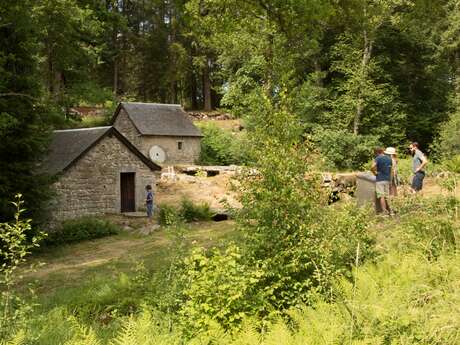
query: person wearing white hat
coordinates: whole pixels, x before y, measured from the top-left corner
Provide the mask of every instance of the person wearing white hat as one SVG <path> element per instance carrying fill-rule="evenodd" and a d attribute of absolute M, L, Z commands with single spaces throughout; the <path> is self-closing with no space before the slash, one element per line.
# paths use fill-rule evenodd
<path fill-rule="evenodd" d="M 387 147 L 385 151 L 384 150 L 384 154 L 389 155 L 392 161 L 392 166 L 390 188 L 390 195 L 393 196 L 397 196 L 397 187 L 399 184 L 399 180 L 397 168 L 397 158 L 396 149 L 393 147 Z"/>

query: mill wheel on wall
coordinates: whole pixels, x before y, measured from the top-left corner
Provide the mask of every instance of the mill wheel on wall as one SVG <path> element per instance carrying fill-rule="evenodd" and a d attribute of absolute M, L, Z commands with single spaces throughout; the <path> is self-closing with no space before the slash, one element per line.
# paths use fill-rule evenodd
<path fill-rule="evenodd" d="M 155 145 L 151 147 L 149 151 L 149 156 L 152 161 L 159 163 L 163 163 L 166 159 L 166 154 L 164 150 L 159 146 L 157 145 Z"/>

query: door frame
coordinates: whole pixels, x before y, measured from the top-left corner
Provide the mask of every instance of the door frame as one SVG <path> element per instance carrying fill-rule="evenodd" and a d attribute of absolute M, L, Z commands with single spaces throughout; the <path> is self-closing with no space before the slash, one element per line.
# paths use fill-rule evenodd
<path fill-rule="evenodd" d="M 134 171 L 121 171 L 119 174 L 119 183 L 120 193 L 119 198 L 120 206 L 119 211 L 120 209 L 120 213 L 131 212 L 135 212 L 136 210 L 136 205 L 137 201 L 136 194 L 136 172 Z M 123 205 L 124 207 L 123 200 L 123 186 L 122 188 L 123 175 L 127 176 L 128 175 L 134 176 L 133 177 L 133 183 L 132 190 L 133 200 L 132 211 L 129 211 L 123 210 Z"/>

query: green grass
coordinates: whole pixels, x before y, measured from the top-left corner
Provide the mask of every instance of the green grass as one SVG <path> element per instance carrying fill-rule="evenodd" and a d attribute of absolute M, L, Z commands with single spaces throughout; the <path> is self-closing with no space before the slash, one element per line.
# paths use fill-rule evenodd
<path fill-rule="evenodd" d="M 20 287 L 33 284 L 42 310 L 48 310 L 53 307 L 65 305 L 71 302 L 86 298 L 87 292 L 115 281 L 123 275 L 133 274 L 137 265 L 142 262 L 147 270 L 154 272 L 160 271 L 170 262 L 175 244 L 175 239 L 172 230 L 164 229 L 147 236 L 123 232 L 114 236 L 79 243 L 45 248 L 46 251 L 33 256 L 31 263 L 35 265 L 42 264 L 35 272 L 26 272 Z M 228 240 L 236 239 L 239 235 L 234 232 L 234 222 L 202 222 L 185 225 L 184 243 L 187 249 L 197 246 L 202 246 L 206 247 L 219 245 Z"/>
<path fill-rule="evenodd" d="M 39 305 L 25 327 L 28 339 L 36 338 L 34 345 L 59 345 L 73 338 L 72 344 L 182 344 L 234 344 L 259 345 L 280 344 L 381 344 L 456 345 L 460 336 L 460 320 L 458 316 L 460 271 L 458 266 L 460 243 L 460 222 L 455 212 L 458 201 L 451 198 L 433 198 L 401 197 L 393 200 L 393 206 L 399 212 L 395 218 L 370 218 L 369 229 L 375 239 L 376 256 L 366 262 L 359 261 L 351 276 L 339 278 L 333 288 L 335 299 L 332 303 L 324 301 L 320 297 L 310 306 L 301 306 L 289 312 L 290 318 L 273 318 L 263 321 L 252 318 L 245 321 L 240 328 L 225 331 L 216 324 L 208 332 L 197 334 L 189 341 L 185 339 L 174 314 L 161 311 L 163 301 L 174 301 L 177 281 L 174 275 L 168 278 L 168 267 L 185 257 L 190 249 L 197 246 L 204 247 L 225 246 L 231 241 L 240 239 L 233 222 L 205 222 L 188 225 L 182 232 L 164 229 L 149 236 L 142 236 L 126 233 L 102 239 L 61 247 L 33 258 L 35 262 L 42 261 L 49 263 L 35 274 Z M 31 274 L 24 281 L 33 281 Z M 90 341 L 91 337 L 97 338 L 99 342 Z"/>

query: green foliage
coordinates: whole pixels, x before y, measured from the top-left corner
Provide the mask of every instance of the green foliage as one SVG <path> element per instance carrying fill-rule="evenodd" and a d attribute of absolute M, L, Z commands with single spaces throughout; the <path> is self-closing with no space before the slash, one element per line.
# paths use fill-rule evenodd
<path fill-rule="evenodd" d="M 210 220 L 213 214 L 208 203 L 205 202 L 200 204 L 195 205 L 191 200 L 185 198 L 182 199 L 179 213 L 182 219 L 183 219 L 187 222 L 200 221 L 206 221 Z"/>
<path fill-rule="evenodd" d="M 460 297 L 454 280 L 459 278 L 458 266 L 453 263 L 458 259 L 458 255 L 449 255 L 436 262 L 431 262 L 420 259 L 417 255 L 404 257 L 394 254 L 382 259 L 379 265 L 365 265 L 354 272 L 354 284 L 348 280 L 341 280 L 336 286 L 341 292 L 340 299 L 332 304 L 319 300 L 311 307 L 291 310 L 289 322 L 281 319 L 268 325 L 262 335 L 257 336 L 254 323 L 250 323 L 225 344 L 255 344 L 266 345 L 275 343 L 316 345 L 321 344 L 351 344 L 355 345 L 370 344 L 456 344 L 459 336 L 458 319 L 449 309 L 458 303 Z M 241 339 L 250 339 L 247 343 Z"/>
<path fill-rule="evenodd" d="M 19 332 L 9 340 L 5 340 L 5 341 L 0 339 L 0 345 L 25 345 L 26 343 L 26 338 L 23 332 L 21 331 Z"/>
<path fill-rule="evenodd" d="M 436 140 L 433 145 L 433 149 L 436 155 L 440 160 L 444 159 L 448 159 L 455 155 L 459 155 L 460 153 L 460 106 L 457 111 L 451 114 L 449 120 L 443 123 L 439 132 L 439 136 Z"/>
<path fill-rule="evenodd" d="M 412 157 L 408 156 L 410 157 L 404 157 L 398 158 L 397 165 L 398 171 L 398 175 L 401 183 L 404 184 L 410 184 L 412 176 L 413 176 Z"/>
<path fill-rule="evenodd" d="M 39 47 L 38 33 L 31 8 L 34 1 L 24 0 L 11 2 L 7 1 L 0 4 L 0 65 L 0 199 L 0 221 L 13 220 L 15 211 L 9 202 L 17 192 L 23 194 L 28 217 L 33 217 L 35 223 L 42 219 L 40 212 L 44 204 L 48 199 L 50 194 L 48 188 L 50 181 L 47 177 L 36 173 L 37 164 L 46 151 L 49 138 L 49 129 L 52 116 L 52 112 L 41 98 L 42 92 L 38 67 L 39 62 L 37 58 Z"/>
<path fill-rule="evenodd" d="M 12 332 L 19 321 L 24 321 L 24 314 L 30 310 L 30 306 L 28 305 L 15 293 L 14 288 L 18 281 L 19 277 L 18 270 L 26 261 L 26 257 L 31 253 L 31 250 L 39 246 L 39 242 L 43 239 L 44 233 L 40 232 L 32 233 L 31 219 L 22 220 L 22 216 L 25 211 L 23 205 L 22 195 L 18 194 L 13 204 L 16 210 L 14 222 L 0 223 L 0 323 L 0 339 Z"/>
<path fill-rule="evenodd" d="M 185 332 L 189 337 L 208 330 L 218 324 L 225 329 L 230 329 L 241 322 L 247 315 L 252 315 L 263 309 L 265 304 L 262 298 L 264 293 L 258 284 L 266 273 L 263 268 L 250 267 L 245 263 L 240 249 L 234 245 L 230 245 L 223 252 L 216 250 L 208 256 L 203 249 L 195 250 L 185 261 L 185 271 L 187 284 L 184 289 L 185 303 L 181 306 L 180 313 Z"/>
<path fill-rule="evenodd" d="M 340 36 L 337 43 L 331 48 L 334 59 L 331 70 L 342 74 L 344 78 L 338 81 L 334 89 L 331 104 L 333 119 L 332 127 L 343 129 L 353 129 L 354 134 L 364 134 L 373 135 L 386 142 L 390 142 L 394 146 L 402 140 L 405 136 L 403 124 L 406 116 L 398 99 L 398 93 L 396 88 L 392 86 L 384 70 L 380 69 L 379 62 L 372 54 L 373 38 L 364 36 L 359 32 L 356 36 L 352 34 Z M 377 25 L 380 20 L 384 21 L 384 18 L 364 18 L 370 21 L 370 26 Z"/>
<path fill-rule="evenodd" d="M 275 309 L 281 311 L 302 303 L 308 303 L 314 294 L 319 293 L 330 296 L 330 284 L 336 275 L 343 274 L 350 268 L 358 243 L 366 250 L 370 239 L 367 232 L 368 220 L 366 213 L 358 210 L 346 209 L 337 216 L 332 216 L 327 206 L 325 191 L 320 186 L 319 177 L 314 173 L 316 156 L 306 143 L 302 142 L 298 134 L 301 130 L 296 123 L 296 118 L 286 112 L 274 112 L 267 121 L 264 131 L 257 132 L 253 137 L 256 143 L 254 157 L 257 157 L 256 173 L 249 171 L 240 179 L 242 193 L 241 202 L 243 206 L 239 220 L 239 225 L 246 235 L 247 257 L 254 261 L 251 265 L 260 265 L 271 268 L 261 285 L 267 293 L 267 298 Z"/>
<path fill-rule="evenodd" d="M 181 218 L 178 209 L 173 206 L 162 204 L 163 205 L 159 205 L 159 221 L 160 225 L 165 226 L 169 226 L 174 225 L 180 222 Z"/>
<path fill-rule="evenodd" d="M 247 162 L 247 158 L 245 154 L 245 142 L 243 137 L 242 139 L 240 134 L 237 135 L 220 128 L 212 123 L 201 125 L 200 126 L 202 133 L 204 136 L 201 141 L 200 165 L 229 165 L 233 164 L 238 165 L 242 165 Z"/>
<path fill-rule="evenodd" d="M 245 257 L 245 249 L 232 244 L 221 250 L 206 251 L 200 248 L 187 255 L 183 268 L 180 263 L 185 254 L 182 248 L 161 276 L 154 277 L 141 266 L 131 278 L 121 276 L 115 281 L 102 286 L 94 284 L 91 291 L 80 291 L 80 304 L 68 303 L 66 308 L 58 308 L 30 319 L 16 339 L 40 345 L 77 344 L 226 344 L 230 345 L 309 344 L 409 344 L 456 345 L 459 335 L 459 320 L 453 311 L 460 302 L 458 287 L 460 275 L 457 239 L 460 235 L 452 198 L 433 199 L 408 197 L 396 199 L 394 203 L 400 218 L 377 224 L 369 223 L 366 230 L 377 235 L 379 256 L 369 260 L 365 240 L 358 247 L 345 243 L 355 237 L 355 226 L 369 221 L 352 205 L 344 207 L 332 207 L 322 210 L 329 213 L 313 227 L 335 233 L 339 227 L 350 237 L 339 235 L 340 241 L 316 241 L 325 254 L 340 248 L 337 261 L 346 256 L 353 268 L 332 277 L 328 294 L 312 293 L 308 305 L 297 303 L 281 317 L 270 305 L 270 289 L 265 289 L 267 278 L 273 278 L 274 265 L 255 265 Z M 147 293 L 147 302 L 156 309 L 141 307 L 142 299 L 139 290 L 153 285 L 157 287 Z M 251 317 L 256 311 L 265 309 L 272 312 L 270 318 Z M 123 309 L 120 301 L 130 299 L 138 304 L 134 307 Z M 182 242 L 183 234 L 172 241 L 174 246 Z M 290 251 L 292 260 L 297 263 L 296 251 Z M 313 245 L 302 241 L 301 246 Z M 172 247 L 168 252 L 177 253 Z"/>
<path fill-rule="evenodd" d="M 166 226 L 176 225 L 181 222 L 209 221 L 212 218 L 213 214 L 208 203 L 204 202 L 205 203 L 195 204 L 189 199 L 185 198 L 181 200 L 180 208 L 169 205 L 164 204 L 159 206 L 160 210 L 159 215 L 159 221 L 161 225 Z"/>
<path fill-rule="evenodd" d="M 65 221 L 58 227 L 50 232 L 46 241 L 47 244 L 54 245 L 77 242 L 104 237 L 117 234 L 120 232 L 120 228 L 116 225 L 106 220 L 90 217 L 83 217 L 81 218 Z"/>
<path fill-rule="evenodd" d="M 325 158 L 329 169 L 350 170 L 354 170 L 361 169 L 366 162 L 373 156 L 375 147 L 379 146 L 379 141 L 378 137 L 369 135 L 355 135 L 350 133 L 345 130 L 333 130 L 321 128 L 317 128 L 313 133 L 311 138 Z"/>

